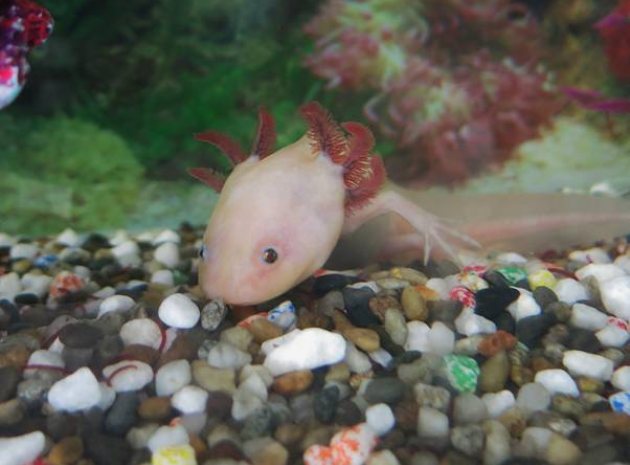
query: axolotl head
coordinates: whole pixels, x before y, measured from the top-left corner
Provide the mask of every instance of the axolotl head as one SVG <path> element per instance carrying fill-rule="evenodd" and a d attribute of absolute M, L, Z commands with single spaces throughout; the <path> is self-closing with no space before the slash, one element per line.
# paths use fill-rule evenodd
<path fill-rule="evenodd" d="M 207 297 L 223 299 L 227 303 L 241 305 L 257 304 L 284 293 L 310 276 L 325 263 L 340 236 L 347 207 L 348 192 L 345 180 L 348 170 L 338 159 L 349 152 L 348 138 L 317 103 L 302 106 L 302 115 L 310 126 L 307 134 L 291 145 L 271 153 L 275 138 L 272 118 L 264 110 L 260 110 L 258 131 L 251 155 L 245 155 L 235 142 L 223 135 L 213 132 L 200 133 L 196 138 L 219 147 L 232 161 L 235 167 L 227 179 L 223 179 L 212 171 L 201 168 L 189 170 L 191 174 L 221 193 L 204 234 L 199 263 L 199 283 Z"/>

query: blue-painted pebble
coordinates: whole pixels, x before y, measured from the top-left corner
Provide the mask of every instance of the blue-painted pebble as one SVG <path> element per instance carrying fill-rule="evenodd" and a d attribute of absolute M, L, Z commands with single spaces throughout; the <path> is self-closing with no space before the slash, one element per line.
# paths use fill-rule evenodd
<path fill-rule="evenodd" d="M 268 312 L 267 319 L 284 330 L 293 330 L 296 320 L 296 309 L 293 303 L 287 300 L 283 302 Z"/>
<path fill-rule="evenodd" d="M 609 401 L 611 408 L 614 412 L 619 412 L 630 416 L 630 391 L 622 391 L 614 394 L 609 397 Z"/>

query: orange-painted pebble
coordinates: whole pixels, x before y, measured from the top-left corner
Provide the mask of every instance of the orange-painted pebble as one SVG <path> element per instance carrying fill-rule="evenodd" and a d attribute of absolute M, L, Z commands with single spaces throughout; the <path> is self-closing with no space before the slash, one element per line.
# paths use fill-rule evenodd
<path fill-rule="evenodd" d="M 329 447 L 321 445 L 315 445 L 308 448 L 303 455 L 305 465 L 360 465 L 365 462 L 378 442 L 378 438 L 375 432 L 369 427 L 367 423 L 361 423 L 349 428 L 344 429 L 336 434 L 331 440 Z"/>
<path fill-rule="evenodd" d="M 490 357 L 502 350 L 510 350 L 515 346 L 517 339 L 511 334 L 502 330 L 498 330 L 498 331 L 483 338 L 479 344 L 478 348 L 478 352 L 486 357 Z"/>
<path fill-rule="evenodd" d="M 66 271 L 62 271 L 56 275 L 51 284 L 50 289 L 50 296 L 56 299 L 60 298 L 68 294 L 76 292 L 84 288 L 85 284 L 84 280 L 79 276 L 73 273 Z"/>

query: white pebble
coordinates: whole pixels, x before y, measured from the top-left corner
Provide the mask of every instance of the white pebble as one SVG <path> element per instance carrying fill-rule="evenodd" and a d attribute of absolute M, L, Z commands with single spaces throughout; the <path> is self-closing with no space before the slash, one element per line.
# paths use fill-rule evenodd
<path fill-rule="evenodd" d="M 449 433 L 449 420 L 448 416 L 440 411 L 430 407 L 421 407 L 418 412 L 418 418 L 417 433 L 421 438 L 430 439 L 438 439 L 447 437 Z"/>
<path fill-rule="evenodd" d="M 251 394 L 254 395 L 264 401 L 267 401 L 268 397 L 268 385 L 265 379 L 257 373 L 252 373 L 245 379 L 239 384 L 238 390 L 242 391 L 246 391 Z"/>
<path fill-rule="evenodd" d="M 33 260 L 37 255 L 39 251 L 39 247 L 35 244 L 29 243 L 17 243 L 11 247 L 9 254 L 11 260 L 17 260 L 22 259 Z"/>
<path fill-rule="evenodd" d="M 44 450 L 46 439 L 44 435 L 41 431 L 36 431 L 24 435 L 12 437 L 0 437 L 0 463 L 3 465 L 29 465 L 42 454 Z"/>
<path fill-rule="evenodd" d="M 612 314 L 627 321 L 630 320 L 630 276 L 623 275 L 600 284 L 601 299 L 607 311 Z"/>
<path fill-rule="evenodd" d="M 590 263 L 603 264 L 607 264 L 611 262 L 610 257 L 606 251 L 598 247 L 585 250 L 577 250 L 573 251 L 569 254 L 569 258 L 572 260 L 581 262 L 586 264 Z"/>
<path fill-rule="evenodd" d="M 244 389 L 237 389 L 232 398 L 231 416 L 237 421 L 241 421 L 243 420 L 252 413 L 265 405 L 266 401 Z"/>
<path fill-rule="evenodd" d="M 179 293 L 175 293 L 165 298 L 160 305 L 158 311 L 159 318 L 166 324 L 171 327 L 182 329 L 188 329 L 194 327 L 200 318 L 200 311 L 196 304 L 186 295 Z"/>
<path fill-rule="evenodd" d="M 400 465 L 398 458 L 389 450 L 380 450 L 371 453 L 364 465 Z"/>
<path fill-rule="evenodd" d="M 124 267 L 128 267 L 139 266 L 142 262 L 140 255 L 140 249 L 137 243 L 131 240 L 126 240 L 117 245 L 110 250 L 120 265 Z"/>
<path fill-rule="evenodd" d="M 541 384 L 552 394 L 564 394 L 575 397 L 579 396 L 579 391 L 576 383 L 566 371 L 561 369 L 546 369 L 538 372 L 535 377 L 535 382 Z"/>
<path fill-rule="evenodd" d="M 601 264 L 591 263 L 579 269 L 575 273 L 576 276 L 581 282 L 588 277 L 593 277 L 599 285 L 610 280 L 621 276 L 625 276 L 624 270 L 613 264 Z"/>
<path fill-rule="evenodd" d="M 455 327 L 457 332 L 465 336 L 471 336 L 479 334 L 488 334 L 496 332 L 497 329 L 495 323 L 474 312 L 473 309 L 465 308 L 455 320 Z"/>
<path fill-rule="evenodd" d="M 624 270 L 626 274 L 630 274 L 630 255 L 625 254 L 627 255 L 621 255 L 616 258 L 614 262 L 615 265 Z"/>
<path fill-rule="evenodd" d="M 174 446 L 189 444 L 189 436 L 187 431 L 183 426 L 178 424 L 179 425 L 167 426 L 163 426 L 157 429 L 149 439 L 146 446 L 154 453 L 163 448 Z"/>
<path fill-rule="evenodd" d="M 432 325 L 428 335 L 429 348 L 430 352 L 440 355 L 447 355 L 452 353 L 454 349 L 455 339 L 455 334 L 450 328 L 440 321 L 436 321 Z"/>
<path fill-rule="evenodd" d="M 205 411 L 208 397 L 208 392 L 198 386 L 188 385 L 178 390 L 171 398 L 171 402 L 172 406 L 184 414 L 200 413 Z"/>
<path fill-rule="evenodd" d="M 238 369 L 252 362 L 252 356 L 248 353 L 241 350 L 228 342 L 219 342 L 208 352 L 207 361 L 210 366 L 217 368 L 229 368 Z"/>
<path fill-rule="evenodd" d="M 264 382 L 265 386 L 269 387 L 273 382 L 273 377 L 267 368 L 262 365 L 247 365 L 241 369 L 239 376 L 240 382 L 242 383 L 251 376 L 256 376 L 260 378 Z"/>
<path fill-rule="evenodd" d="M 630 366 L 623 366 L 617 369 L 616 369 L 611 378 L 611 382 L 614 387 L 622 391 L 630 391 Z"/>
<path fill-rule="evenodd" d="M 88 409 L 95 406 L 99 403 L 101 392 L 99 384 L 97 380 L 90 369 L 86 367 L 82 367 L 70 375 L 54 384 L 48 392 L 48 401 L 55 410 L 60 411 L 75 412 Z"/>
<path fill-rule="evenodd" d="M 347 341 L 346 347 L 346 351 L 344 361 L 352 373 L 358 373 L 360 374 L 368 372 L 373 368 L 369 358 L 366 354 L 359 350 L 351 343 Z"/>
<path fill-rule="evenodd" d="M 623 347 L 630 338 L 630 333 L 614 324 L 609 324 L 599 331 L 594 334 L 600 342 L 604 347 L 614 347 L 618 348 Z"/>
<path fill-rule="evenodd" d="M 70 228 L 67 228 L 61 233 L 56 237 L 55 242 L 59 244 L 64 245 L 68 247 L 78 247 L 81 243 L 81 239 L 79 235 L 75 231 Z"/>
<path fill-rule="evenodd" d="M 554 291 L 560 301 L 565 302 L 571 305 L 579 301 L 586 300 L 589 298 L 589 293 L 587 289 L 583 284 L 572 278 L 563 278 L 558 281 L 554 289 Z"/>
<path fill-rule="evenodd" d="M 5 248 L 11 247 L 11 246 L 15 244 L 15 239 L 11 236 L 5 233 L 1 232 L 0 233 L 0 247 Z"/>
<path fill-rule="evenodd" d="M 439 298 L 443 300 L 449 300 L 449 286 L 445 280 L 441 278 L 431 278 L 425 283 L 426 287 L 434 291 L 438 294 Z"/>
<path fill-rule="evenodd" d="M 138 344 L 147 346 L 158 349 L 162 341 L 162 334 L 158 325 L 152 320 L 148 318 L 137 318 L 127 322 L 121 327 L 120 336 L 126 346 L 133 344 Z"/>
<path fill-rule="evenodd" d="M 109 382 L 109 383 L 116 392 L 136 391 L 141 389 L 153 380 L 153 371 L 150 365 L 140 361 L 134 360 L 124 360 L 114 364 L 106 366 L 103 370 L 103 375 Z"/>
<path fill-rule="evenodd" d="M 53 279 L 49 276 L 41 274 L 27 273 L 22 276 L 21 283 L 22 288 L 26 292 L 30 292 L 36 295 L 41 298 L 48 292 L 51 283 Z"/>
<path fill-rule="evenodd" d="M 551 396 L 549 392 L 541 383 L 531 382 L 521 386 L 518 392 L 516 400 L 516 405 L 524 414 L 528 416 L 534 412 L 539 411 L 544 411 L 548 409 L 551 403 Z"/>
<path fill-rule="evenodd" d="M 113 404 L 116 398 L 116 391 L 110 386 L 103 382 L 99 382 L 100 394 L 100 400 L 97 407 L 103 411 L 107 411 Z"/>
<path fill-rule="evenodd" d="M 520 294 L 516 301 L 513 302 L 506 308 L 517 322 L 518 321 L 524 318 L 537 315 L 541 313 L 541 309 L 540 307 L 533 297 L 533 294 L 529 291 L 524 289 L 516 288 Z"/>
<path fill-rule="evenodd" d="M 174 284 L 174 279 L 172 271 L 167 269 L 161 269 L 163 270 L 158 270 L 153 273 L 151 277 L 151 283 L 160 284 L 171 288 Z"/>
<path fill-rule="evenodd" d="M 115 247 L 116 246 L 120 245 L 120 244 L 130 240 L 130 236 L 126 230 L 117 230 L 114 236 L 109 239 L 110 244 Z"/>
<path fill-rule="evenodd" d="M 30 366 L 36 366 L 53 367 L 61 369 L 65 368 L 65 364 L 62 357 L 61 353 L 55 352 L 48 350 L 37 350 L 32 353 L 29 358 L 27 363 L 27 367 L 25 368 L 23 373 L 25 378 L 31 378 L 39 376 L 38 373 L 38 368 L 27 368 Z"/>
<path fill-rule="evenodd" d="M 156 261 L 160 263 L 169 268 L 174 268 L 179 264 L 180 258 L 179 249 L 178 245 L 171 242 L 166 242 L 157 247 L 154 252 L 154 257 Z"/>
<path fill-rule="evenodd" d="M 113 295 L 108 297 L 107 297 L 100 303 L 99 307 L 98 318 L 99 318 L 107 313 L 112 312 L 119 311 L 124 312 L 132 309 L 136 302 L 131 297 L 124 295 Z"/>
<path fill-rule="evenodd" d="M 612 375 L 613 369 L 613 363 L 610 359 L 597 354 L 593 354 L 579 350 L 567 350 L 562 358 L 562 363 L 569 372 L 574 376 L 586 376 L 604 381 L 608 381 Z"/>
<path fill-rule="evenodd" d="M 155 388 L 158 396 L 169 396 L 190 383 L 192 377 L 190 364 L 187 360 L 181 359 L 170 362 L 162 366 L 157 372 L 155 378 Z"/>
<path fill-rule="evenodd" d="M 385 368 L 390 367 L 393 360 L 392 355 L 383 348 L 380 348 L 375 351 L 369 352 L 368 355 L 370 359 L 379 365 Z"/>
<path fill-rule="evenodd" d="M 167 242 L 171 242 L 177 244 L 179 244 L 181 241 L 179 234 L 172 230 L 168 229 L 162 231 L 153 239 L 152 243 L 156 246 Z"/>
<path fill-rule="evenodd" d="M 4 298 L 13 301 L 14 296 L 22 290 L 22 287 L 19 276 L 16 272 L 12 272 L 0 276 L 0 299 Z"/>
<path fill-rule="evenodd" d="M 378 436 L 382 436 L 388 433 L 395 425 L 395 418 L 391 408 L 386 404 L 381 403 L 372 405 L 366 409 L 365 415 L 367 423 Z"/>
<path fill-rule="evenodd" d="M 418 351 L 424 353 L 429 351 L 429 339 L 430 327 L 424 322 L 415 320 L 407 322 L 407 339 L 404 346 L 406 351 Z"/>
<path fill-rule="evenodd" d="M 605 327 L 608 322 L 608 316 L 604 313 L 588 305 L 580 303 L 575 303 L 572 308 L 572 312 L 570 321 L 573 326 L 593 331 L 599 330 Z"/>
<path fill-rule="evenodd" d="M 346 350 L 346 341 L 341 335 L 318 328 L 309 328 L 302 330 L 295 330 L 289 333 L 288 342 L 284 335 L 266 342 L 281 344 L 269 352 L 264 362 L 264 366 L 268 368 L 271 373 L 276 376 L 292 371 L 301 370 L 308 370 L 339 362 L 344 358 Z"/>
<path fill-rule="evenodd" d="M 495 261 L 499 264 L 510 266 L 514 266 L 514 265 L 518 266 L 527 264 L 527 259 L 521 255 L 515 252 L 505 252 L 507 253 L 502 253 L 496 256 Z"/>
<path fill-rule="evenodd" d="M 481 399 L 485 404 L 490 418 L 497 418 L 515 405 L 515 398 L 512 392 L 508 390 L 503 390 L 496 393 L 487 393 L 483 395 Z"/>

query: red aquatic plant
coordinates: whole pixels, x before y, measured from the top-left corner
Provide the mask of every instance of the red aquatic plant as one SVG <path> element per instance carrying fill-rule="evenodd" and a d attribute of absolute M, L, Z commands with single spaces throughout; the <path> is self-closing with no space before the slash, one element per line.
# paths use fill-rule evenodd
<path fill-rule="evenodd" d="M 622 0 L 615 9 L 596 23 L 595 27 L 598 31 L 604 43 L 605 52 L 610 70 L 618 79 L 626 81 L 630 79 L 630 0 Z"/>
<path fill-rule="evenodd" d="M 306 64 L 314 73 L 328 81 L 328 86 L 374 93 L 365 106 L 366 116 L 397 144 L 397 156 L 388 161 L 390 174 L 399 180 L 452 183 L 464 180 L 476 173 L 506 161 L 519 144 L 538 135 L 540 129 L 560 107 L 547 75 L 540 65 L 542 48 L 537 39 L 537 24 L 524 6 L 509 0 L 486 0 L 472 3 L 464 0 L 426 0 L 412 3 L 401 0 L 330 0 L 316 17 L 306 25 L 306 32 L 316 39 L 314 52 L 307 57 Z"/>

